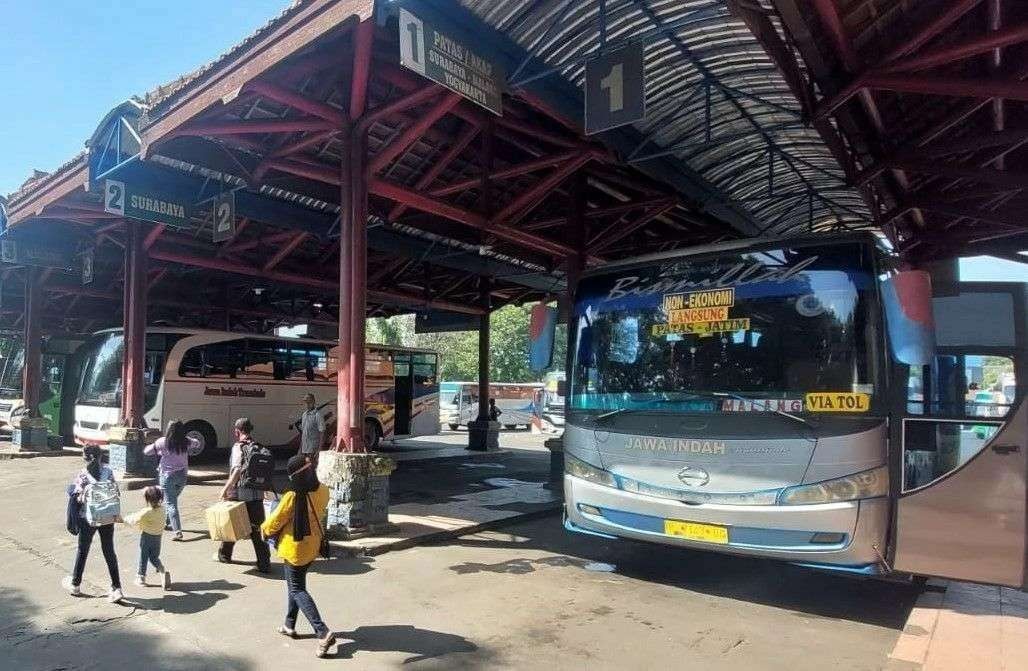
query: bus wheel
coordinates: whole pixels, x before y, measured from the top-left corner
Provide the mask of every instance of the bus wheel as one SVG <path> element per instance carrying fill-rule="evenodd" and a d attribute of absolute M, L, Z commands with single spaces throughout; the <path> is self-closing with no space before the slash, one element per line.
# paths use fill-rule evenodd
<path fill-rule="evenodd" d="M 207 422 L 200 420 L 194 420 L 185 424 L 184 428 L 186 433 L 187 437 L 195 439 L 200 443 L 200 449 L 195 456 L 199 456 L 203 454 L 211 455 L 217 447 L 217 437 L 215 431 Z"/>
<path fill-rule="evenodd" d="M 368 450 L 374 450 L 378 448 L 382 434 L 381 430 L 376 422 L 366 418 L 364 425 L 364 438 L 365 448 Z"/>
<path fill-rule="evenodd" d="M 504 428 L 509 431 L 513 431 L 517 429 L 517 425 L 515 424 L 506 424 L 505 423 Z"/>
<path fill-rule="evenodd" d="M 457 431 L 459 428 L 459 424 L 448 424 L 448 428 L 452 431 Z"/>

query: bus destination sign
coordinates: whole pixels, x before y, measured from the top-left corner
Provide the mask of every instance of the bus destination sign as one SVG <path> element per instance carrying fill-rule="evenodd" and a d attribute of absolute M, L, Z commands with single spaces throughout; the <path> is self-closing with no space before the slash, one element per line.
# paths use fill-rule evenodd
<path fill-rule="evenodd" d="M 502 116 L 502 99 L 504 75 L 500 67 L 401 7 L 399 15 L 399 35 L 401 64 L 423 76 L 444 86 L 496 114 Z"/>

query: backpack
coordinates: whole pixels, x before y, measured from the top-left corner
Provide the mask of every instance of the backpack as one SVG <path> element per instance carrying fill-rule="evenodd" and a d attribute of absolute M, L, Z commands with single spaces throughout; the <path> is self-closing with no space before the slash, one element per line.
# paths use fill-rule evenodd
<path fill-rule="evenodd" d="M 86 521 L 93 527 L 97 527 L 114 523 L 116 518 L 121 515 L 120 498 L 120 492 L 116 482 L 112 480 L 96 480 L 87 472 L 88 481 L 83 492 L 83 503 Z"/>
<path fill-rule="evenodd" d="M 254 441 L 242 446 L 242 473 L 237 487 L 260 491 L 273 491 L 274 459 L 270 450 Z"/>

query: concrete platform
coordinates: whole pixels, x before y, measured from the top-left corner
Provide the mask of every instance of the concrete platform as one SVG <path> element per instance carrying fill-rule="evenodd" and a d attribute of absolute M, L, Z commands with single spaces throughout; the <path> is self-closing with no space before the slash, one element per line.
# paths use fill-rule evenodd
<path fill-rule="evenodd" d="M 1011 589 L 951 581 L 933 581 L 919 597 L 889 658 L 888 671 L 1010 671 L 1028 668 L 1028 594 Z"/>

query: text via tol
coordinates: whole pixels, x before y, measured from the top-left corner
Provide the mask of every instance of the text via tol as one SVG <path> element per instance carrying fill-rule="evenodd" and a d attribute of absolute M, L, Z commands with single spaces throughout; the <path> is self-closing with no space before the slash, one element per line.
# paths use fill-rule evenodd
<path fill-rule="evenodd" d="M 867 412 L 870 408 L 870 396 L 865 393 L 835 392 L 816 392 L 806 394 L 805 399 L 806 409 L 811 412 Z"/>

